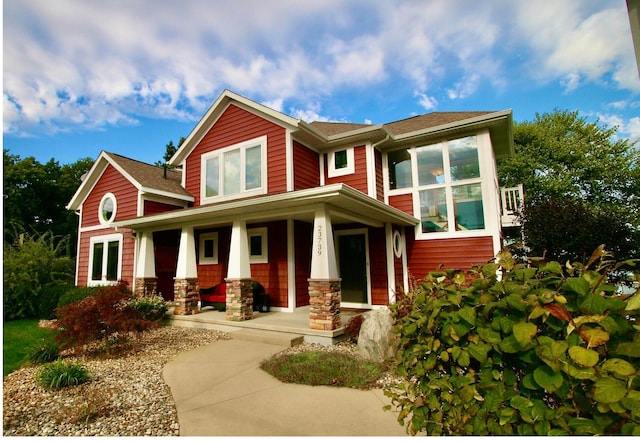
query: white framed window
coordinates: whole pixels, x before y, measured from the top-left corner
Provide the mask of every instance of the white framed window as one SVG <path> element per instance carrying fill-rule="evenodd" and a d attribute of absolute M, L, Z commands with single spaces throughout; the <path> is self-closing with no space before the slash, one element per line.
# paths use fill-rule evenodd
<path fill-rule="evenodd" d="M 328 176 L 333 177 L 342 176 L 355 173 L 354 148 L 350 147 L 348 148 L 335 150 L 328 153 Z"/>
<path fill-rule="evenodd" d="M 267 228 L 262 226 L 262 228 L 248 229 L 247 234 L 249 243 L 250 261 L 252 263 L 268 263 L 268 245 Z"/>
<path fill-rule="evenodd" d="M 101 225 L 107 225 L 111 224 L 114 220 L 116 216 L 117 208 L 117 202 L 114 193 L 106 193 L 102 198 L 98 210 L 98 217 Z"/>
<path fill-rule="evenodd" d="M 202 155 L 201 160 L 201 200 L 205 203 L 228 199 L 240 196 L 247 196 L 263 194 L 267 192 L 267 178 L 266 155 L 267 137 L 263 136 Z"/>
<path fill-rule="evenodd" d="M 390 193 L 399 194 L 409 191 L 414 192 L 414 215 L 421 220 L 417 233 L 417 239 L 438 236 L 438 234 L 449 235 L 453 232 L 469 232 L 486 230 L 486 226 L 483 193 L 483 181 L 479 139 L 474 135 L 423 146 L 419 146 L 390 152 L 387 157 Z"/>
<path fill-rule="evenodd" d="M 218 264 L 218 232 L 208 232 L 206 233 L 201 233 L 199 237 L 199 264 Z"/>
<path fill-rule="evenodd" d="M 88 271 L 88 286 L 107 285 L 115 285 L 121 278 L 122 248 L 122 234 L 113 234 L 109 235 L 98 236 L 90 238 L 89 266 Z"/>

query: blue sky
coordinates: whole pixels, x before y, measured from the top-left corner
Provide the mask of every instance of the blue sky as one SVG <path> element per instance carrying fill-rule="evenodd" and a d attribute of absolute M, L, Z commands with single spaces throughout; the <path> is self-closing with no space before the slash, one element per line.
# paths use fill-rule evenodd
<path fill-rule="evenodd" d="M 489 2 L 469 0 L 266 0 L 107 0 L 3 0 L 3 147 L 23 158 L 33 156 L 43 163 L 53 158 L 65 165 L 85 157 L 96 158 L 102 149 L 152 163 L 162 159 L 166 144 L 188 134 L 224 88 L 311 123 L 315 120 L 384 123 L 434 111 L 513 110 L 514 121 L 534 120 L 535 114 L 561 109 L 577 110 L 588 119 L 619 127 L 618 137 L 640 140 L 640 85 L 625 0 L 596 1 L 494 0 Z"/>

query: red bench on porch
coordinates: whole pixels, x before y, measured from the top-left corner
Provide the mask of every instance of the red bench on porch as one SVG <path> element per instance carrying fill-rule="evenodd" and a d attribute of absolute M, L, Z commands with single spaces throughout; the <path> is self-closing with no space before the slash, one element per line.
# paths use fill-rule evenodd
<path fill-rule="evenodd" d="M 210 306 L 219 311 L 226 311 L 226 283 L 222 282 L 212 287 L 200 289 L 200 309 Z M 267 312 L 270 311 L 270 301 L 269 296 L 262 285 L 255 280 L 253 283 L 253 311 Z"/>

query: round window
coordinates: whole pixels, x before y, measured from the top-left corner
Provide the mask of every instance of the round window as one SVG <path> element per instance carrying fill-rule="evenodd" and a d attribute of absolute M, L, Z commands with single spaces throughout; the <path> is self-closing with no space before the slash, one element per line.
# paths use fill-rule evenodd
<path fill-rule="evenodd" d="M 394 230 L 393 235 L 393 245 L 394 253 L 397 258 L 400 258 L 402 255 L 402 238 L 399 232 Z"/>
<path fill-rule="evenodd" d="M 99 209 L 99 219 L 102 224 L 106 224 L 110 223 L 114 220 L 116 212 L 116 202 L 115 197 L 112 193 L 107 193 L 102 199 Z"/>

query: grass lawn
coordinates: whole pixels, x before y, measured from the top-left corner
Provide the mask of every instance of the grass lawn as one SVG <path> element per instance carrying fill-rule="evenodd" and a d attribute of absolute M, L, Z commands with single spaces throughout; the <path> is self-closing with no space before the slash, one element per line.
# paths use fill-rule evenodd
<path fill-rule="evenodd" d="M 38 319 L 21 319 L 19 320 L 5 321 L 3 325 L 3 377 L 12 372 L 20 368 L 28 359 L 41 342 L 43 338 L 51 337 L 53 334 L 52 330 L 38 327 Z"/>

